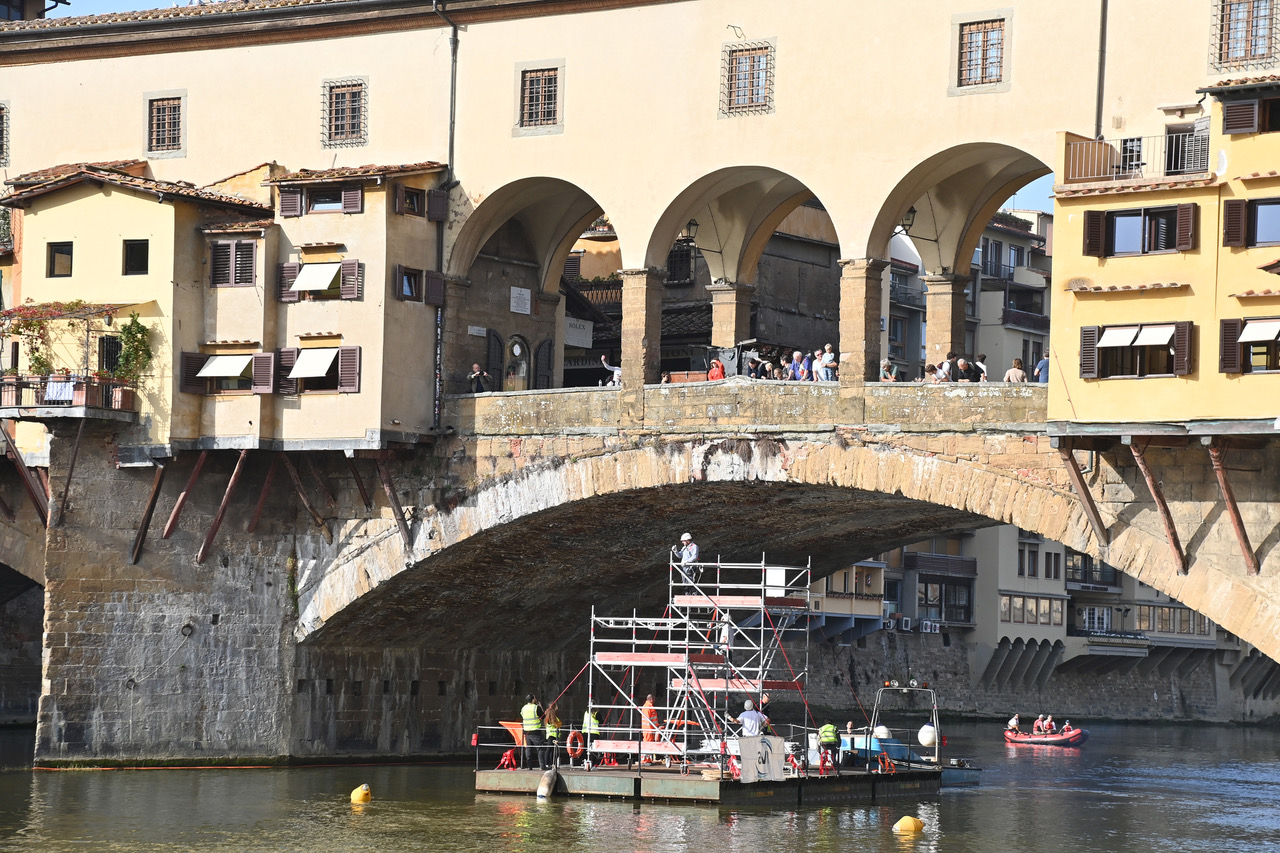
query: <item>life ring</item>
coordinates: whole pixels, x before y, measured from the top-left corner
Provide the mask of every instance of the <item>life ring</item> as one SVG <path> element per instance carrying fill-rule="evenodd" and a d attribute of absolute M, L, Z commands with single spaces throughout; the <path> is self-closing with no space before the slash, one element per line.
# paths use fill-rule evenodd
<path fill-rule="evenodd" d="M 573 731 L 568 735 L 566 746 L 568 755 L 574 760 L 583 756 L 585 752 L 585 740 L 581 732 L 577 731 Z"/>

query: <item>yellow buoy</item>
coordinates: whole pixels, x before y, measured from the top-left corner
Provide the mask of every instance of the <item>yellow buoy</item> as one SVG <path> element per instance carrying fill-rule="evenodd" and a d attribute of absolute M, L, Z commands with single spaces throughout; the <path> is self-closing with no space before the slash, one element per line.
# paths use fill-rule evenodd
<path fill-rule="evenodd" d="M 366 783 L 352 790 L 350 799 L 353 804 L 359 804 L 368 803 L 371 799 L 371 791 L 370 786 Z"/>
<path fill-rule="evenodd" d="M 923 830 L 924 824 L 920 819 L 912 816 L 903 816 L 893 827 L 893 831 L 903 833 L 915 833 Z"/>

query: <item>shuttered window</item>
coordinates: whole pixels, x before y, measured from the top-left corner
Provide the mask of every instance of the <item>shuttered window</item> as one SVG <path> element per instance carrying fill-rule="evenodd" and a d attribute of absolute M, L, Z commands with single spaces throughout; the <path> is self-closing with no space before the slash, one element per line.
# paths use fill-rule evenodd
<path fill-rule="evenodd" d="M 9 126 L 10 120 L 9 107 L 5 104 L 0 104 L 0 167 L 6 167 L 10 165 Z"/>
<path fill-rule="evenodd" d="M 250 286 L 256 285 L 256 241 L 249 240 L 239 241 L 216 241 L 210 244 L 210 286 L 215 287 Z"/>
<path fill-rule="evenodd" d="M 448 208 L 449 194 L 447 190 L 434 189 L 427 192 L 427 219 L 434 222 L 446 221 L 448 214 Z"/>
<path fill-rule="evenodd" d="M 292 289 L 301 269 L 301 264 L 295 263 L 285 263 L 278 266 L 277 277 L 277 301 L 285 303 L 291 303 L 299 301 L 300 293 Z"/>
<path fill-rule="evenodd" d="M 1199 205 L 1195 204 L 1183 204 L 1175 206 L 1104 211 L 1085 211 L 1082 253 L 1087 256 L 1109 257 L 1195 250 L 1198 238 Z"/>
<path fill-rule="evenodd" d="M 337 361 L 338 381 L 338 393 L 358 393 L 360 389 L 361 357 L 361 348 L 357 346 L 339 346 Z"/>
<path fill-rule="evenodd" d="M 1280 198 L 1250 200 L 1240 199 L 1230 199 L 1223 201 L 1223 247 L 1268 246 L 1280 245 Z"/>
<path fill-rule="evenodd" d="M 199 373 L 210 357 L 208 354 L 193 352 L 182 352 L 180 356 L 179 375 L 179 391 L 183 393 L 203 394 L 207 393 L 207 383 L 203 378 L 199 377 Z"/>
<path fill-rule="evenodd" d="M 437 272 L 426 272 L 424 286 L 424 302 L 429 305 L 443 307 L 445 303 L 445 288 L 446 282 L 444 276 Z"/>
<path fill-rule="evenodd" d="M 1080 376 L 1085 379 L 1098 378 L 1098 358 L 1097 347 L 1100 331 L 1098 326 L 1081 327 L 1080 362 Z"/>
<path fill-rule="evenodd" d="M 284 395 L 295 395 L 299 392 L 298 380 L 291 378 L 290 374 L 295 365 L 299 351 L 299 348 L 284 348 L 277 351 L 277 359 L 276 388 L 278 393 Z"/>
<path fill-rule="evenodd" d="M 354 300 L 359 298 L 362 290 L 361 285 L 362 281 L 361 266 L 357 259 L 344 259 L 341 264 L 340 281 L 340 298 L 344 300 Z"/>
<path fill-rule="evenodd" d="M 1220 319 L 1220 356 L 1219 371 L 1223 373 L 1234 374 L 1242 372 L 1241 346 L 1238 340 L 1245 324 L 1239 319 Z"/>
<path fill-rule="evenodd" d="M 300 188 L 292 187 L 280 187 L 279 194 L 280 216 L 285 217 L 296 217 L 302 215 L 303 192 Z"/>
<path fill-rule="evenodd" d="M 253 354 L 251 373 L 252 378 L 251 391 L 255 394 L 270 394 L 275 392 L 275 365 L 276 357 L 275 353 L 268 352 Z"/>
<path fill-rule="evenodd" d="M 1220 320 L 1220 372 L 1232 374 L 1280 371 L 1280 317 L 1238 319 L 1230 318 Z"/>
<path fill-rule="evenodd" d="M 1228 135 L 1237 134 L 1254 133 L 1259 130 L 1260 101 L 1254 99 L 1246 101 L 1229 102 L 1223 104 L 1223 133 Z"/>
<path fill-rule="evenodd" d="M 395 299 L 402 301 L 419 302 L 423 301 L 423 270 L 411 268 L 400 265 L 396 265 L 394 269 L 393 286 Z"/>
<path fill-rule="evenodd" d="M 394 191 L 394 211 L 398 214 L 420 216 L 425 217 L 427 212 L 426 207 L 426 191 L 419 188 L 409 187 L 402 183 L 396 183 Z"/>
<path fill-rule="evenodd" d="M 1090 210 L 1084 212 L 1084 237 L 1083 252 L 1084 256 L 1101 257 L 1105 256 L 1106 215 L 1104 211 Z"/>
<path fill-rule="evenodd" d="M 1185 376 L 1193 372 L 1194 323 L 1186 321 L 1103 327 L 1090 326 L 1081 328 L 1080 378 L 1132 378 L 1148 376 Z"/>
<path fill-rule="evenodd" d="M 1244 247 L 1246 242 L 1246 231 L 1247 201 L 1242 199 L 1231 199 L 1223 202 L 1223 247 Z"/>

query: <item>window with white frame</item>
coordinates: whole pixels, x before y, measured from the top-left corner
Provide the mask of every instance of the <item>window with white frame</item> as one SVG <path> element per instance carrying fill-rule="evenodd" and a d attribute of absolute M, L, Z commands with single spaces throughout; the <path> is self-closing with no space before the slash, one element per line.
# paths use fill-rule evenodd
<path fill-rule="evenodd" d="M 1214 4 L 1214 24 L 1213 65 L 1219 70 L 1268 64 L 1273 58 L 1276 26 L 1274 0 L 1218 0 Z"/>
<path fill-rule="evenodd" d="M 322 143 L 325 148 L 350 147 L 364 146 L 368 141 L 368 83 L 362 77 L 327 81 L 323 84 L 322 117 Z"/>

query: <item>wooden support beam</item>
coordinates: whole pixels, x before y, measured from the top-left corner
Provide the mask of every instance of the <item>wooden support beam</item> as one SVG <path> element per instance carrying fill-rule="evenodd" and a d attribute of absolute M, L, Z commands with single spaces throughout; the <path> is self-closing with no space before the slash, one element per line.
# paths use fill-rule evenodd
<path fill-rule="evenodd" d="M 1186 560 L 1175 525 L 1159 484 L 1152 473 L 1145 457 L 1146 443 L 1135 440 L 1130 446 L 1134 458 L 1141 472 L 1159 512 L 1175 564 L 1180 574 L 1186 574 L 1188 570 Z"/>
<path fill-rule="evenodd" d="M 279 455 L 273 455 L 271 463 L 269 467 L 253 514 L 247 527 L 247 533 L 255 532 L 276 473 L 280 462 Z"/>
<path fill-rule="evenodd" d="M 130 562 L 135 565 L 138 563 L 166 473 L 166 463 L 155 461 L 156 470 L 153 481 L 153 486 L 146 507 L 145 511 L 130 552 Z"/>
<path fill-rule="evenodd" d="M 354 458 L 345 456 L 344 457 L 348 468 L 354 480 L 366 510 L 373 510 L 373 504 L 364 484 L 359 472 Z"/>
<path fill-rule="evenodd" d="M 32 503 L 43 526 L 48 527 L 48 516 L 47 493 L 35 480 L 30 470 L 27 466 L 12 437 L 9 433 L 9 426 L 11 422 L 0 423 L 0 433 L 2 433 L 15 468 L 18 472 L 28 496 Z"/>
<path fill-rule="evenodd" d="M 326 499 L 329 507 L 336 507 L 336 500 L 329 487 L 327 481 L 321 474 L 314 462 L 314 454 L 310 452 L 303 452 L 303 458 L 310 474 L 317 483 Z"/>
<path fill-rule="evenodd" d="M 407 555 L 412 549 L 411 536 L 403 510 L 395 490 L 393 482 L 385 463 L 385 456 L 378 458 L 376 465 L 378 474 L 386 494 L 406 550 Z"/>
<path fill-rule="evenodd" d="M 1238 506 L 1228 479 L 1225 464 L 1226 449 L 1216 444 L 1211 444 L 1208 449 L 1223 500 L 1234 528 L 1249 576 L 1260 574 L 1260 563 L 1250 543 Z"/>
<path fill-rule="evenodd" d="M 81 418 L 79 422 L 77 433 L 70 460 L 65 484 L 58 510 L 58 514 L 55 526 L 62 527 L 69 490 L 83 435 L 86 419 Z"/>
<path fill-rule="evenodd" d="M 217 512 L 198 554 L 196 560 L 197 564 L 203 564 L 206 559 L 223 521 L 233 493 L 239 481 L 249 451 L 245 449 L 240 451 L 238 459 Z"/>
<path fill-rule="evenodd" d="M 162 539 L 168 539 L 176 527 L 186 502 L 197 482 L 208 455 L 208 450 L 202 450 L 199 455 L 185 486 L 179 495 L 162 532 Z"/>
<path fill-rule="evenodd" d="M 1057 449 L 1061 457 L 1073 489 L 1100 544 L 1104 546 L 1109 545 L 1109 533 L 1093 499 L 1092 494 L 1084 480 L 1073 453 L 1073 440 L 1064 438 Z"/>
<path fill-rule="evenodd" d="M 277 456 L 283 463 L 304 506 L 312 517 L 315 524 L 320 530 L 327 543 L 332 544 L 333 539 L 332 534 L 323 518 L 316 509 L 307 495 L 300 477 L 294 465 L 285 452 L 280 451 Z"/>
<path fill-rule="evenodd" d="M 1190 442 L 1190 438 L 1184 434 L 1158 434 L 1125 434 L 1121 436 L 1122 444 L 1131 446 L 1139 442 L 1143 444 L 1144 449 L 1152 447 L 1163 448 L 1186 448 Z"/>

